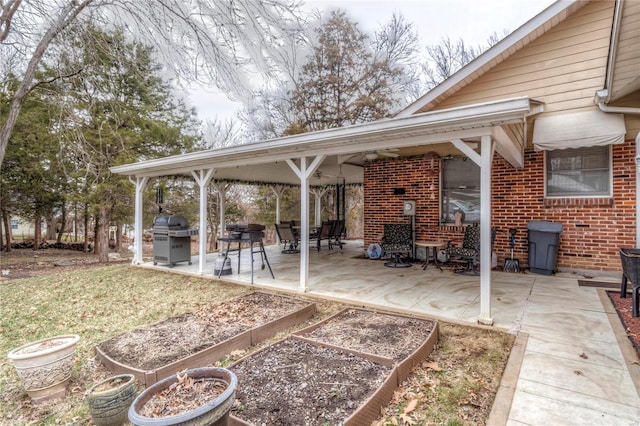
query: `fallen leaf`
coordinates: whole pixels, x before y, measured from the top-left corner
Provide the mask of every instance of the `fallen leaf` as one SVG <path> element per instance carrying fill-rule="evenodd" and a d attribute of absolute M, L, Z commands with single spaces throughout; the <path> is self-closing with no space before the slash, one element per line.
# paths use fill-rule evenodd
<path fill-rule="evenodd" d="M 442 369 L 437 362 L 424 362 L 423 365 L 424 368 L 430 369 L 438 372 L 441 371 L 442 371 Z"/>
<path fill-rule="evenodd" d="M 588 359 L 588 356 L 583 352 L 584 353 L 580 354 L 580 357 L 584 359 Z"/>
<path fill-rule="evenodd" d="M 403 411 L 403 414 L 407 414 L 413 411 L 416 407 L 418 403 L 418 399 L 414 399 L 410 401 L 409 402 L 406 406 Z"/>

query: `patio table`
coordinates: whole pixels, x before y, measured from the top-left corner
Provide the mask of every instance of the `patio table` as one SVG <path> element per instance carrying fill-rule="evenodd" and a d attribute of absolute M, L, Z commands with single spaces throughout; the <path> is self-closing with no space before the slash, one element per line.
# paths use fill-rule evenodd
<path fill-rule="evenodd" d="M 422 267 L 424 271 L 428 266 L 430 259 L 433 259 L 433 263 L 438 269 L 442 271 L 441 265 L 438 261 L 437 256 L 437 250 L 447 245 L 447 242 L 437 241 L 416 241 L 415 244 L 416 247 L 422 247 L 426 249 L 425 257 L 425 261 Z M 430 248 L 431 250 L 431 256 L 430 253 Z"/>

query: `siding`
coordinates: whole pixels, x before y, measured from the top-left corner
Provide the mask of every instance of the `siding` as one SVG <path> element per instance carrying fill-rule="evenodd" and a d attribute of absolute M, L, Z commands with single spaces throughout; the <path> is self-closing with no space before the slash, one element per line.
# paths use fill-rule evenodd
<path fill-rule="evenodd" d="M 640 70 L 640 1 L 635 0 L 633 1 L 625 1 L 619 36 L 613 75 L 613 81 L 611 90 L 613 99 L 619 98 L 620 94 L 626 95 L 635 91 L 640 90 Z"/>
<path fill-rule="evenodd" d="M 614 3 L 609 1 L 596 1 L 585 6 L 567 19 L 468 85 L 439 104 L 433 109 L 444 109 L 453 107 L 521 96 L 526 96 L 545 102 L 545 112 L 555 113 L 572 110 L 592 109 L 595 91 L 603 87 L 605 75 Z"/>

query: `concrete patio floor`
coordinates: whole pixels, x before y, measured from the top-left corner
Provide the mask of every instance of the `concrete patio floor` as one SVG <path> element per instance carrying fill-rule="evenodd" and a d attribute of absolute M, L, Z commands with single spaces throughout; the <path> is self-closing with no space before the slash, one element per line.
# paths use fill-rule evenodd
<path fill-rule="evenodd" d="M 493 410 L 504 413 L 490 418 L 495 424 L 523 425 L 640 425 L 640 397 L 637 389 L 638 365 L 625 360 L 625 352 L 629 358 L 629 344 L 608 318 L 617 315 L 612 307 L 602 300 L 597 288 L 578 285 L 581 275 L 563 274 L 548 276 L 526 273 L 509 273 L 493 271 L 492 276 L 492 313 L 495 327 L 520 336 L 524 346 L 515 350 L 509 366 L 515 373 L 505 376 Z M 309 283 L 306 294 L 370 307 L 425 315 L 439 319 L 476 325 L 479 312 L 479 277 L 453 274 L 450 269 L 439 270 L 431 263 L 425 271 L 418 263 L 409 268 L 390 268 L 384 266 L 384 261 L 365 259 L 362 240 L 347 241 L 343 249 L 328 250 L 325 245 L 319 253 L 314 246 L 310 252 Z M 298 293 L 299 271 L 299 254 L 283 254 L 279 245 L 265 247 L 275 278 L 271 278 L 268 268 L 261 269 L 260 255 L 255 255 L 254 287 Z M 222 280 L 251 286 L 250 256 L 247 250 L 242 253 L 239 275 L 237 255 L 230 258 L 233 274 L 224 276 Z M 142 266 L 170 272 L 198 275 L 198 257 L 194 256 L 191 265 L 180 263 L 171 268 L 146 262 Z M 218 254 L 208 254 L 206 271 L 202 276 L 217 279 L 213 273 L 215 260 Z M 620 283 L 615 277 L 603 276 L 593 280 Z"/>

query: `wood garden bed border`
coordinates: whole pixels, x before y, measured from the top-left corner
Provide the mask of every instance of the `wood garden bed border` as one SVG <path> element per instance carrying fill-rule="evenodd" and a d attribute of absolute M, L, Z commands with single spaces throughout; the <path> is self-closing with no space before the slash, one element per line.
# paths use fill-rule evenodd
<path fill-rule="evenodd" d="M 105 365 L 109 371 L 115 374 L 132 374 L 139 383 L 147 387 L 182 370 L 196 368 L 211 364 L 228 355 L 235 350 L 241 350 L 257 344 L 268 339 L 278 333 L 311 318 L 316 310 L 315 302 L 310 301 L 304 307 L 267 323 L 259 325 L 219 343 L 156 369 L 146 370 L 126 365 L 112 358 L 101 350 L 100 346 L 103 342 L 98 343 L 94 348 L 97 359 Z M 307 300 L 286 295 L 265 293 L 270 295 L 307 302 Z M 248 295 L 246 294 L 230 299 L 225 304 Z"/>
<path fill-rule="evenodd" d="M 344 421 L 344 426 L 356 426 L 366 424 L 370 424 L 379 418 L 381 409 L 390 403 L 396 390 L 406 379 L 414 367 L 428 358 L 438 342 L 439 338 L 439 320 L 424 318 L 396 313 L 376 310 L 349 307 L 342 310 L 324 320 L 289 335 L 286 339 L 295 339 L 303 341 L 309 344 L 333 349 L 357 356 L 386 367 L 393 367 L 388 376 L 373 394 Z M 375 354 L 367 353 L 336 345 L 329 344 L 313 339 L 304 336 L 349 311 L 358 311 L 362 313 L 389 315 L 408 319 L 428 321 L 433 323 L 433 327 L 428 337 L 408 356 L 394 365 L 394 359 Z M 281 340 L 263 348 L 238 360 L 228 367 L 233 371 L 234 366 L 282 342 Z M 229 418 L 229 426 L 256 426 L 237 417 L 232 413 Z"/>

